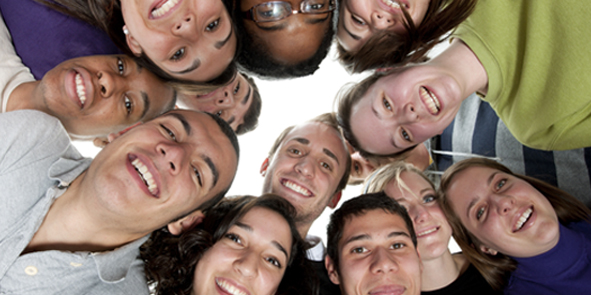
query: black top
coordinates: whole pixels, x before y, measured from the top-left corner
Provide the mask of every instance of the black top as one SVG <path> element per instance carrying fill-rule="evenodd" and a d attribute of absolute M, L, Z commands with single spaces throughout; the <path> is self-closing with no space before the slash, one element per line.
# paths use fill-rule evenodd
<path fill-rule="evenodd" d="M 462 294 L 473 295 L 471 294 L 486 295 L 503 294 L 502 291 L 494 291 L 474 266 L 471 263 L 464 273 L 459 276 L 456 280 L 447 286 L 441 289 L 432 291 L 425 291 L 420 293 L 423 295 L 437 295 L 456 294 L 460 295 Z"/>

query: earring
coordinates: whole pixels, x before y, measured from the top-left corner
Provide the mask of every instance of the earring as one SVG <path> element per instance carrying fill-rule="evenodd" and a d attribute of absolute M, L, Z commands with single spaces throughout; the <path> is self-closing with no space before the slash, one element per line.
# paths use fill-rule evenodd
<path fill-rule="evenodd" d="M 125 24 L 123 27 L 123 32 L 125 35 L 129 35 L 129 32 Z"/>

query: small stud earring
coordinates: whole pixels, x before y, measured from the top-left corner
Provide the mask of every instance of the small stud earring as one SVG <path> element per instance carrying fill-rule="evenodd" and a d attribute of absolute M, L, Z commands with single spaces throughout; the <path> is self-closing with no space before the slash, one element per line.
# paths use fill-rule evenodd
<path fill-rule="evenodd" d="M 123 32 L 125 35 L 129 35 L 129 32 L 126 26 L 123 26 Z"/>

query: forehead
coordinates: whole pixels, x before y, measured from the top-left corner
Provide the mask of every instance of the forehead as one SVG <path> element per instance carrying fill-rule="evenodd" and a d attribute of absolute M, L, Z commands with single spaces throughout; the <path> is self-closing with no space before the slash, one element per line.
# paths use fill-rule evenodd
<path fill-rule="evenodd" d="M 272 244 L 273 247 L 276 247 L 275 242 L 279 243 L 289 256 L 292 242 L 290 227 L 288 223 L 283 216 L 276 212 L 267 208 L 259 207 L 255 207 L 250 210 L 240 219 L 236 225 L 245 229 L 258 238 L 251 243 L 266 244 Z"/>
<path fill-rule="evenodd" d="M 394 178 L 389 182 L 385 190 L 389 193 L 394 193 L 391 197 L 395 199 L 401 198 L 404 199 L 409 199 L 420 198 L 420 194 L 426 190 L 434 190 L 430 183 L 420 175 L 414 172 L 409 171 L 405 171 L 400 174 L 401 183 Z M 406 188 L 401 185 L 404 185 L 408 188 Z"/>
<path fill-rule="evenodd" d="M 317 122 L 306 122 L 306 123 L 295 126 L 285 137 L 281 145 L 281 147 L 294 142 L 298 142 L 310 147 L 321 150 L 326 149 L 335 154 L 339 161 L 346 158 L 348 151 L 344 142 L 341 138 L 340 133 L 334 128 L 323 123 Z"/>
<path fill-rule="evenodd" d="M 366 212 L 361 215 L 351 215 L 345 222 L 343 229 L 343 234 L 341 240 L 339 243 L 342 247 L 348 241 L 357 236 L 366 236 L 365 240 L 378 240 L 387 239 L 392 232 L 401 232 L 406 234 L 410 238 L 409 230 L 401 216 L 386 211 L 382 209 L 374 209 Z"/>

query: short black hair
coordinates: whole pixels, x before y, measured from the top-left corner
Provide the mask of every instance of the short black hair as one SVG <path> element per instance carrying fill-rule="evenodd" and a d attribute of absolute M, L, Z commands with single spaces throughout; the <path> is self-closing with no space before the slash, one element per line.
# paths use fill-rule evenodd
<path fill-rule="evenodd" d="M 341 205 L 330 217 L 330 221 L 327 227 L 327 254 L 333 262 L 336 270 L 339 271 L 339 251 L 338 244 L 342 237 L 344 229 L 345 223 L 355 217 L 360 216 L 372 210 L 381 209 L 388 213 L 400 216 L 405 222 L 413 243 L 416 249 L 417 243 L 417 239 L 412 222 L 405 208 L 396 201 L 389 197 L 382 191 L 381 192 L 361 195 L 349 200 Z"/>

